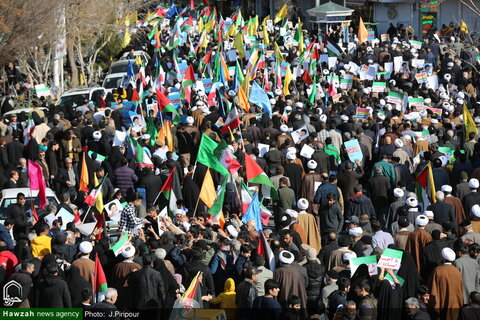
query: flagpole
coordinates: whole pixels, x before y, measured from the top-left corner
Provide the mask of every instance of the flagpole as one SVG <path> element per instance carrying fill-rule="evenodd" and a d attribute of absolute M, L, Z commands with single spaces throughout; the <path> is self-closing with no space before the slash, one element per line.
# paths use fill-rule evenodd
<path fill-rule="evenodd" d="M 195 208 L 193 214 L 192 218 L 193 217 L 197 216 L 196 215 L 197 210 L 199 203 L 200 197 L 198 197 Z"/>
<path fill-rule="evenodd" d="M 84 219 L 83 217 L 82 224 L 83 224 L 85 220 L 88 215 L 89 212 L 92 207 L 93 206 L 90 206 L 85 214 Z"/>

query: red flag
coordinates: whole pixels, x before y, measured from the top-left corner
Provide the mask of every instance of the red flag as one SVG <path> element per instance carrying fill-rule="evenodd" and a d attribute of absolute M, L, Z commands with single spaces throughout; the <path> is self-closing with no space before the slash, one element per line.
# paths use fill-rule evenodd
<path fill-rule="evenodd" d="M 136 88 L 133 88 L 131 101 L 138 101 L 139 99 L 139 97 L 138 92 Z"/>
<path fill-rule="evenodd" d="M 309 74 L 308 69 L 306 69 L 302 76 L 302 80 L 306 83 L 312 84 L 313 82 L 313 80 L 312 80 L 310 75 Z"/>
<path fill-rule="evenodd" d="M 102 213 L 98 215 L 95 215 L 95 219 L 97 219 L 97 222 L 93 230 L 103 228 L 105 231 L 105 221 L 103 213 Z M 96 235 L 96 240 L 100 240 L 103 236 L 103 232 Z"/>
<path fill-rule="evenodd" d="M 332 73 L 331 78 L 328 88 L 328 94 L 332 97 L 337 94 L 334 81 L 335 81 L 335 75 L 333 74 Z"/>
<path fill-rule="evenodd" d="M 43 172 L 42 167 L 38 163 L 28 160 L 28 175 L 30 183 L 30 189 L 39 191 L 37 196 L 40 200 L 39 208 L 44 209 L 46 205 L 47 200 L 46 195 L 46 182 L 43 176 Z"/>
<path fill-rule="evenodd" d="M 272 271 L 276 270 L 275 269 L 275 261 L 273 252 L 265 237 L 262 230 L 259 233 L 259 238 L 257 250 L 257 254 L 262 254 L 260 255 L 264 256 L 265 260 L 268 264 L 269 269 Z"/>
<path fill-rule="evenodd" d="M 194 83 L 196 81 L 194 71 L 193 66 L 194 65 L 190 64 L 186 72 L 182 83 L 183 87 L 185 87 L 189 85 Z"/>
<path fill-rule="evenodd" d="M 107 106 L 105 101 L 101 95 L 100 98 L 100 103 L 102 108 L 106 108 Z"/>
<path fill-rule="evenodd" d="M 160 7 L 161 8 L 157 8 L 157 15 L 160 16 L 165 16 L 167 12 Z"/>
<path fill-rule="evenodd" d="M 191 0 L 190 3 L 190 9 L 193 9 L 191 10 L 195 9 L 194 0 Z"/>

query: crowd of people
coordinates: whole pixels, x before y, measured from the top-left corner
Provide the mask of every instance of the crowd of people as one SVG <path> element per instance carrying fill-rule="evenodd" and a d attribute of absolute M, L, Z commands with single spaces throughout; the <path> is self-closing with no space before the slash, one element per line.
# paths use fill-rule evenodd
<path fill-rule="evenodd" d="M 13 308 L 82 308 L 89 311 L 128 311 L 153 312 L 165 319 L 190 298 L 198 307 L 224 309 L 227 319 L 419 319 L 480 319 L 480 146 L 477 126 L 480 122 L 480 61 L 473 65 L 461 57 L 469 42 L 432 35 L 419 41 L 414 33 L 391 29 L 387 37 L 364 40 L 356 30 L 350 30 L 349 43 L 333 43 L 327 34 L 342 31 L 341 27 L 309 33 L 298 23 L 295 28 L 285 15 L 259 23 L 258 17 L 246 22 L 238 9 L 225 21 L 212 6 L 193 9 L 161 8 L 140 28 L 153 40 L 143 39 L 151 56 L 137 76 L 105 97 L 75 105 L 57 105 L 44 98 L 32 103 L 32 113 L 0 117 L 0 185 L 3 189 L 32 187 L 28 171 L 32 161 L 41 167 L 45 184 L 56 193 L 60 203 L 31 207 L 31 194 L 21 192 L 2 214 L 5 219 L 0 226 L 0 284 L 14 280 L 23 288 Z M 376 266 L 390 251 L 401 254 L 396 268 Z M 2 114 L 15 108 L 15 100 L 6 94 L 1 102 Z M 197 80 L 186 84 L 187 74 L 178 71 L 182 62 L 194 71 Z M 97 261 L 101 264 L 109 288 L 100 291 Z M 203 194 L 210 180 L 217 194 L 211 202 Z M 223 144 L 230 157 L 226 160 L 212 149 Z M 208 77 L 215 78 L 214 90 L 198 84 Z M 171 109 L 170 93 L 180 93 L 181 101 Z M 254 93 L 257 86 L 267 97 Z M 102 199 L 90 202 L 93 193 Z"/>

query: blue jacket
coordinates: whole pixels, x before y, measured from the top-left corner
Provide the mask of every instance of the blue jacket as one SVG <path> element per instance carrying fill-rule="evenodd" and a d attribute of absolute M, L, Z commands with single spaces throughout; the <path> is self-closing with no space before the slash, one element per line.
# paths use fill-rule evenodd
<path fill-rule="evenodd" d="M 126 192 L 130 189 L 134 190 L 134 183 L 138 181 L 138 177 L 132 169 L 127 166 L 121 166 L 114 171 L 114 174 L 115 182 L 117 186 L 122 192 Z"/>
<path fill-rule="evenodd" d="M 316 191 L 314 199 L 314 203 L 316 204 L 320 204 L 322 206 L 326 204 L 327 202 L 327 196 L 329 193 L 333 193 L 336 197 L 337 202 L 340 198 L 337 186 L 338 185 L 332 184 L 328 181 L 325 181 L 320 185 Z"/>
<path fill-rule="evenodd" d="M 8 250 L 11 251 L 15 250 L 14 249 L 13 239 L 12 238 L 9 230 L 2 224 L 0 224 L 0 241 L 2 241 L 6 242 Z"/>

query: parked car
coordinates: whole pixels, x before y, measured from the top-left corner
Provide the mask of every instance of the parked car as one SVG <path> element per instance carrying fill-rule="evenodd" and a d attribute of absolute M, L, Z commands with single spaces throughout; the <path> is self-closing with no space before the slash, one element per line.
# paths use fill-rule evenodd
<path fill-rule="evenodd" d="M 106 76 L 103 82 L 103 87 L 105 90 L 107 94 L 111 92 L 112 92 L 112 90 L 117 88 L 120 87 L 123 77 L 127 77 L 127 73 L 114 73 Z"/>
<path fill-rule="evenodd" d="M 71 89 L 62 94 L 60 98 L 57 103 L 57 105 L 68 105 L 72 104 L 81 105 L 85 99 L 92 100 L 92 101 L 97 100 L 99 96 L 104 97 L 106 96 L 106 92 L 104 88 L 99 86 L 95 86 L 97 87 L 83 88 Z"/>
<path fill-rule="evenodd" d="M 122 61 L 113 62 L 110 66 L 107 75 L 118 73 L 127 73 L 128 67 L 128 60 L 120 60 Z M 134 63 L 133 64 L 133 68 L 134 74 L 137 74 L 139 71 L 140 67 L 138 64 Z"/>
<path fill-rule="evenodd" d="M 14 114 L 18 116 L 20 114 L 24 112 L 24 113 L 28 114 L 32 112 L 33 108 L 29 107 L 30 108 L 25 108 L 15 109 L 5 113 L 3 116 L 3 117 L 8 118 L 12 115 Z M 48 108 L 44 107 L 38 107 L 45 112 L 48 112 Z"/>
<path fill-rule="evenodd" d="M 148 62 L 151 58 L 145 51 L 139 50 L 137 50 L 133 52 L 134 57 L 141 56 L 142 59 L 145 64 L 149 63 Z M 128 51 L 124 53 L 123 54 L 120 59 L 120 61 L 123 60 L 128 60 L 128 57 L 130 52 Z"/>
<path fill-rule="evenodd" d="M 1 198 L 0 201 L 0 222 L 4 223 L 2 222 L 7 218 L 9 214 L 8 209 L 10 205 L 17 202 L 17 194 L 22 192 L 25 196 L 26 202 L 25 206 L 27 213 L 28 217 L 31 218 L 30 207 L 31 209 L 31 202 L 33 201 L 38 214 L 40 213 L 38 207 L 40 203 L 40 199 L 37 197 L 39 192 L 38 190 L 31 190 L 28 188 L 11 188 L 9 189 L 3 189 L 0 193 Z M 49 204 L 58 205 L 59 201 L 54 191 L 49 188 L 46 189 L 47 203 Z"/>

